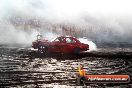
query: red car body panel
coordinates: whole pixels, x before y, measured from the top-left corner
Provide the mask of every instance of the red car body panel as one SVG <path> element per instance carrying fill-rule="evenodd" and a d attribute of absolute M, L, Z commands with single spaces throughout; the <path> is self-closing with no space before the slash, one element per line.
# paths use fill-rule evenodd
<path fill-rule="evenodd" d="M 39 46 L 43 46 L 47 48 L 47 50 L 45 51 L 49 52 L 53 52 L 68 53 L 73 53 L 76 51 L 74 50 L 78 48 L 79 51 L 85 51 L 89 50 L 89 45 L 87 44 L 82 43 L 74 37 L 69 37 L 71 36 L 67 37 L 61 36 L 62 37 L 57 37 L 54 41 L 50 42 L 46 40 L 42 40 L 41 38 L 41 40 L 37 40 L 33 42 L 32 41 L 32 46 L 34 49 L 38 49 Z"/>

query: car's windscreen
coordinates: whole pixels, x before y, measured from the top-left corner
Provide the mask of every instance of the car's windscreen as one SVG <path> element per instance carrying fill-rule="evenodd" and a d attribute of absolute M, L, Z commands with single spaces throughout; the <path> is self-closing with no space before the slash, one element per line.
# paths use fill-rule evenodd
<path fill-rule="evenodd" d="M 64 38 L 60 37 L 57 38 L 53 41 L 56 42 L 63 42 L 64 40 Z"/>
<path fill-rule="evenodd" d="M 58 38 L 57 38 L 52 42 L 60 42 Z"/>

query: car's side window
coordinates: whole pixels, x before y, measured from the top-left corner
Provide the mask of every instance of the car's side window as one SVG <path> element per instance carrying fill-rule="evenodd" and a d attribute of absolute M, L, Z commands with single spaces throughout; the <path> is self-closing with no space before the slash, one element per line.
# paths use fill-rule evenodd
<path fill-rule="evenodd" d="M 73 41 L 69 38 L 66 38 L 66 43 L 71 43 Z"/>
<path fill-rule="evenodd" d="M 66 38 L 66 43 L 76 43 L 76 41 L 75 40 L 70 38 Z"/>
<path fill-rule="evenodd" d="M 73 38 L 72 43 L 76 43 L 76 39 L 75 41 Z"/>

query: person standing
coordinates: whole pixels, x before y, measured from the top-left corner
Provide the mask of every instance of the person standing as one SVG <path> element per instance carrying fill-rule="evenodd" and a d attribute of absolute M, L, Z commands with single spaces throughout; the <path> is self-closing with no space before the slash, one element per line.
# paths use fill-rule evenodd
<path fill-rule="evenodd" d="M 79 73 L 79 75 L 78 80 L 77 80 L 79 85 L 85 85 L 86 78 L 85 77 L 86 73 L 82 65 L 80 65 L 78 69 Z"/>

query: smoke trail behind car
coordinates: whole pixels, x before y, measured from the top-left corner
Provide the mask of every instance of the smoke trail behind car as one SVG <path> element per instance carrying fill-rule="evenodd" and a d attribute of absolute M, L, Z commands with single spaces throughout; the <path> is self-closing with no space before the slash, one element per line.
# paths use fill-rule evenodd
<path fill-rule="evenodd" d="M 89 45 L 89 51 L 96 51 L 97 49 L 97 47 L 95 43 L 85 38 L 79 38 L 80 43 L 81 42 Z"/>

